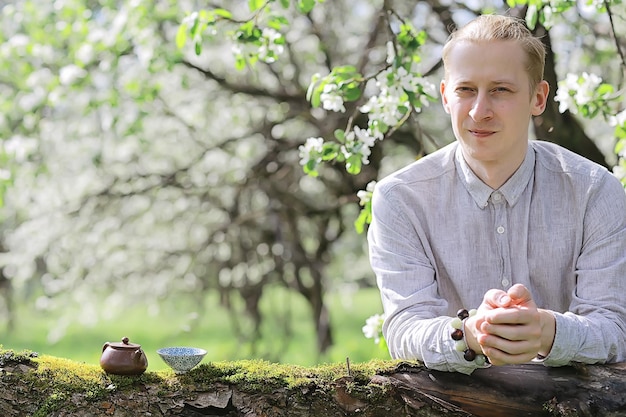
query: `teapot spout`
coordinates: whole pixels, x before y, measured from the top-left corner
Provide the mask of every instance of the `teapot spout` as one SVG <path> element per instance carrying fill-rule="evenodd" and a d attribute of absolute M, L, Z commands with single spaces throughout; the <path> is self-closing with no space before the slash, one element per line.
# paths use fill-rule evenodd
<path fill-rule="evenodd" d="M 143 365 L 145 361 L 145 363 L 146 367 L 147 365 L 147 358 L 141 349 L 139 349 L 134 352 L 134 361 L 135 363 Z"/>

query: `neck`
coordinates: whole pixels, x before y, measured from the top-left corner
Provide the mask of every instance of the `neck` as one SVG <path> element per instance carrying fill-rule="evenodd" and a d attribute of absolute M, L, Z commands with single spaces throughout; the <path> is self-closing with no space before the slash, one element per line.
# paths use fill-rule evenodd
<path fill-rule="evenodd" d="M 519 166 L 518 164 L 513 171 L 509 168 L 501 169 L 503 167 L 490 167 L 486 164 L 469 164 L 473 172 L 487 185 L 493 189 L 499 189 L 512 176 Z"/>
<path fill-rule="evenodd" d="M 516 172 L 523 162 L 527 152 L 523 152 L 505 160 L 491 161 L 483 161 L 470 158 L 466 158 L 467 163 L 477 177 L 483 181 L 487 185 L 493 189 L 498 189 L 507 182 L 510 177 Z"/>

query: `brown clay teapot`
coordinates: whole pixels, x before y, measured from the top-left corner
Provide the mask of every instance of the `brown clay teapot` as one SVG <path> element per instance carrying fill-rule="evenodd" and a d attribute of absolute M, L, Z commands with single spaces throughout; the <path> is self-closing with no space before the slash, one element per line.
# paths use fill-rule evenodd
<path fill-rule="evenodd" d="M 118 375 L 141 375 L 147 369 L 148 365 L 147 357 L 141 348 L 141 345 L 130 343 L 128 337 L 124 337 L 120 343 L 106 342 L 103 346 L 100 361 L 100 365 L 105 372 Z"/>

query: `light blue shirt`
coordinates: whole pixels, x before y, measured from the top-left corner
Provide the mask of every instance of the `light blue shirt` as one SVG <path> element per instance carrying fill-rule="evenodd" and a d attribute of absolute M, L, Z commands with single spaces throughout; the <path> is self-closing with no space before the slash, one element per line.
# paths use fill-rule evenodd
<path fill-rule="evenodd" d="M 556 334 L 552 349 L 543 364 L 560 367 L 573 361 L 587 363 L 626 361 L 626 194 L 621 183 L 604 168 L 563 148 L 548 142 L 530 141 L 524 162 L 510 179 L 496 191 L 482 182 L 471 170 L 464 160 L 457 141 L 415 162 L 380 181 L 375 188 L 372 203 L 373 216 L 368 235 L 371 265 L 376 275 L 386 317 L 383 332 L 393 358 L 418 359 L 431 369 L 470 373 L 478 366 L 463 359 L 462 353 L 454 351 L 449 322 L 459 308 L 478 308 L 487 289 L 497 288 L 505 291 L 517 282 L 525 285 L 531 292 L 538 307 L 556 311 Z"/>

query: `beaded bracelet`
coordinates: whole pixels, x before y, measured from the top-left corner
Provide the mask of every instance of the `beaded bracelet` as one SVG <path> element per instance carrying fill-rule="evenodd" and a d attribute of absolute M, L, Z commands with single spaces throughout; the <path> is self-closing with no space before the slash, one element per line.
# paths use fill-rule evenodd
<path fill-rule="evenodd" d="M 452 339 L 455 340 L 455 350 L 462 352 L 465 360 L 470 362 L 473 361 L 479 366 L 483 366 L 490 363 L 488 359 L 485 355 L 480 354 L 476 354 L 476 352 L 468 346 L 465 340 L 464 330 L 465 320 L 470 317 L 476 315 L 477 311 L 475 308 L 469 311 L 465 309 L 462 309 L 457 312 L 457 317 L 451 320 L 450 324 L 454 329 L 451 334 Z"/>

